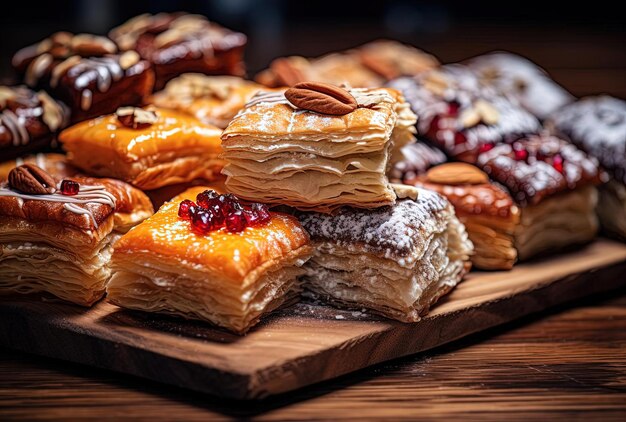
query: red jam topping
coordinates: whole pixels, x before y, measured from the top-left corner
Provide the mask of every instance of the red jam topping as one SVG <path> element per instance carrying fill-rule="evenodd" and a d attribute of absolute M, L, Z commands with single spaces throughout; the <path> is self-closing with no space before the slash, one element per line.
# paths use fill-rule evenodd
<path fill-rule="evenodd" d="M 559 155 L 555 155 L 553 158 L 552 166 L 560 173 L 563 173 L 563 158 Z"/>
<path fill-rule="evenodd" d="M 187 199 L 182 201 L 179 206 L 178 214 L 180 218 L 190 221 L 193 229 L 200 233 L 205 234 L 225 227 L 228 232 L 235 233 L 242 232 L 246 227 L 262 225 L 270 221 L 271 217 L 268 207 L 263 204 L 257 203 L 245 204 L 241 203 L 237 197 L 231 194 L 227 194 L 221 195 L 212 190 L 207 190 L 197 195 L 196 202 Z"/>
<path fill-rule="evenodd" d="M 71 180 L 66 179 L 61 182 L 60 190 L 62 195 L 72 196 L 78 194 L 79 190 L 80 190 L 80 186 L 78 182 Z"/>
<path fill-rule="evenodd" d="M 489 151 L 494 148 L 495 144 L 491 143 L 484 143 L 486 144 L 482 144 L 479 149 L 479 153 L 484 153 Z"/>

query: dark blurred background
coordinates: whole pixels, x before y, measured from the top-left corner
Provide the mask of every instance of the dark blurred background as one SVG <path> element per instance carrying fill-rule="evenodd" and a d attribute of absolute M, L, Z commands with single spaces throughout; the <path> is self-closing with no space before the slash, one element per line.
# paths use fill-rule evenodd
<path fill-rule="evenodd" d="M 19 48 L 38 41 L 55 31 L 88 32 L 104 34 L 112 27 L 135 15 L 145 12 L 184 11 L 203 14 L 226 26 L 246 33 L 249 37 L 247 61 L 250 75 L 263 68 L 276 56 L 296 54 L 314 56 L 335 50 L 348 48 L 381 37 L 397 39 L 414 45 L 433 53 L 443 62 L 458 61 L 490 50 L 503 49 L 524 55 L 547 69 L 556 80 L 577 95 L 605 92 L 626 98 L 626 46 L 625 18 L 609 1 L 599 0 L 582 4 L 528 0 L 523 2 L 487 1 L 358 1 L 218 0 L 190 1 L 152 0 L 83 0 L 38 2 L 13 0 L 3 2 L 0 18 L 0 78 L 6 82 L 11 76 L 10 57 Z"/>

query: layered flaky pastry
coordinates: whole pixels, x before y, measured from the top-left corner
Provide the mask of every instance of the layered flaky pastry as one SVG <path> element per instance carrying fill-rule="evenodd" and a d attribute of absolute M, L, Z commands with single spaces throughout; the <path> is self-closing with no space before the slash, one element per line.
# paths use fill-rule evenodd
<path fill-rule="evenodd" d="M 230 233 L 223 229 L 206 234 L 199 234 L 192 229 L 189 222 L 178 217 L 179 204 L 184 199 L 193 199 L 207 188 L 199 187 L 190 189 L 162 206 L 155 215 L 123 236 L 115 247 L 112 265 L 116 272 L 107 288 L 108 299 L 119 306 L 131 309 L 175 315 L 186 318 L 206 321 L 238 333 L 244 333 L 259 321 L 262 315 L 290 302 L 297 297 L 300 288 L 295 279 L 303 273 L 302 265 L 311 255 L 309 236 L 293 216 L 271 212 L 271 220 L 265 225 L 246 228 L 242 233 Z"/>
<path fill-rule="evenodd" d="M 42 195 L 25 194 L 10 187 L 5 183 L 0 187 L 0 293 L 48 293 L 64 300 L 85 306 L 90 306 L 102 297 L 111 274 L 109 263 L 112 251 L 112 244 L 130 227 L 151 215 L 153 211 L 149 199 L 140 191 L 121 181 L 73 176 L 72 180 L 81 184 L 77 195 L 67 196 L 59 193 L 60 183 L 55 193 Z"/>
<path fill-rule="evenodd" d="M 432 191 L 407 186 L 402 190 L 413 190 L 409 195 L 418 195 L 398 200 L 395 205 L 371 210 L 344 208 L 334 215 L 311 213 L 301 215 L 300 220 L 311 236 L 316 251 L 306 265 L 305 286 L 313 295 L 343 306 L 369 309 L 384 316 L 406 322 L 418 321 L 440 297 L 448 292 L 458 283 L 469 268 L 469 256 L 472 252 L 472 245 L 463 226 L 456 217 L 452 205 L 442 196 Z"/>
<path fill-rule="evenodd" d="M 413 128 L 416 118 L 403 98 L 397 91 L 389 89 L 351 89 L 351 93 L 360 105 L 357 109 L 345 115 L 329 115 L 296 108 L 287 101 L 282 92 L 259 94 L 239 112 L 222 135 L 223 157 L 227 163 L 223 172 L 227 176 L 226 185 L 230 191 L 244 198 L 265 203 L 289 205 L 304 210 L 327 212 L 345 205 L 368 208 L 392 204 L 396 197 L 386 177 L 386 172 L 402 146 L 414 141 Z"/>
<path fill-rule="evenodd" d="M 468 235 L 474 246 L 474 253 L 471 258 L 474 267 L 486 270 L 504 270 L 511 269 L 517 260 L 517 251 L 515 245 L 515 238 L 520 221 L 520 210 L 514 202 L 509 193 L 499 186 L 490 182 L 486 174 L 474 166 L 463 163 L 449 163 L 434 167 L 426 173 L 406 181 L 406 183 L 435 191 L 446 197 L 454 207 L 457 216 L 466 228 Z"/>
<path fill-rule="evenodd" d="M 80 123 L 67 129 L 60 134 L 59 139 L 67 153 L 69 162 L 89 174 L 102 177 L 111 177 L 123 180 L 145 190 L 198 179 L 211 180 L 217 179 L 224 162 L 218 157 L 221 152 L 219 136 L 221 132 L 218 128 L 201 122 L 193 117 L 169 110 L 151 107 L 145 110 L 157 114 L 154 122 L 138 122 L 135 127 L 125 125 L 118 115 L 120 110 L 116 113 Z"/>
<path fill-rule="evenodd" d="M 159 107 L 175 110 L 192 115 L 201 121 L 222 128 L 226 128 L 228 124 L 237 113 L 260 89 L 268 89 L 254 82 L 233 76 L 210 76 L 199 74 L 184 74 L 167 83 L 163 90 L 153 95 L 150 102 Z"/>

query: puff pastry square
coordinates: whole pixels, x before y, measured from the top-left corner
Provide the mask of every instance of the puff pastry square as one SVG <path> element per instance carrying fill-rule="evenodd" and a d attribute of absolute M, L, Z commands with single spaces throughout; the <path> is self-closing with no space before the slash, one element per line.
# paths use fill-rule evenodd
<path fill-rule="evenodd" d="M 261 89 L 268 90 L 261 85 L 238 77 L 230 76 L 210 76 L 188 73 L 174 79 L 167 83 L 163 90 L 154 94 L 149 102 L 159 107 L 171 109 L 190 114 L 205 123 L 222 128 L 226 128 L 228 124 L 241 108 Z"/>
<path fill-rule="evenodd" d="M 0 293 L 48 293 L 64 300 L 85 306 L 90 306 L 104 295 L 106 285 L 111 275 L 110 260 L 113 243 L 130 227 L 151 215 L 153 210 L 149 200 L 142 192 L 119 180 L 87 178 L 75 175 L 70 179 L 80 183 L 80 192 L 74 196 L 65 196 L 57 192 L 47 195 L 26 195 L 8 187 L 6 183 L 0 184 Z"/>
<path fill-rule="evenodd" d="M 207 234 L 195 234 L 188 221 L 181 220 L 178 216 L 179 203 L 184 199 L 194 199 L 205 187 L 197 187 L 189 190 L 162 206 L 156 214 L 123 236 L 116 245 L 112 260 L 115 273 L 107 288 L 108 299 L 121 307 L 143 311 L 164 313 L 209 322 L 237 333 L 244 333 L 257 323 L 262 315 L 296 299 L 300 289 L 295 279 L 303 273 L 302 264 L 309 258 L 311 251 L 309 237 L 296 218 L 281 213 L 272 213 L 272 219 L 264 226 L 249 227 L 240 233 L 229 233 L 223 229 Z"/>
<path fill-rule="evenodd" d="M 439 298 L 448 292 L 458 283 L 469 268 L 469 256 L 472 252 L 472 245 L 463 226 L 456 217 L 452 206 L 442 195 L 420 188 L 404 187 L 417 193 L 417 199 L 407 198 L 398 200 L 395 205 L 369 210 L 343 208 L 334 215 L 315 213 L 306 213 L 300 216 L 301 223 L 310 234 L 316 250 L 306 265 L 305 287 L 314 295 L 342 306 L 365 308 L 384 316 L 404 322 L 418 321 Z"/>
<path fill-rule="evenodd" d="M 295 108 L 285 98 L 282 91 L 258 95 L 234 118 L 222 135 L 223 156 L 227 164 L 222 172 L 227 176 L 226 185 L 230 191 L 246 199 L 271 204 L 282 204 L 305 210 L 328 212 L 345 205 L 368 208 L 393 204 L 396 195 L 388 182 L 386 173 L 398 151 L 403 146 L 414 141 L 413 128 L 416 118 L 403 98 L 397 91 L 389 89 L 351 89 L 351 93 L 362 106 L 347 115 L 333 116 Z"/>
<path fill-rule="evenodd" d="M 156 113 L 157 117 L 156 123 L 135 129 L 122 124 L 115 113 L 88 121 L 82 122 L 67 129 L 60 134 L 59 139 L 67 153 L 69 162 L 89 174 L 120 179 L 146 190 L 183 182 L 189 182 L 195 179 L 213 180 L 218 177 L 224 162 L 219 157 L 221 152 L 220 141 L 221 130 L 211 125 L 205 124 L 193 117 L 169 110 L 153 107 L 146 108 Z"/>

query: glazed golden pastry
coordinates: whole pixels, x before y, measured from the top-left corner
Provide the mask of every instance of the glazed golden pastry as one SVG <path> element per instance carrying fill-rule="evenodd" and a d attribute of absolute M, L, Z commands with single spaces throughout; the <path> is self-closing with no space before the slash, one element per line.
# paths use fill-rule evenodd
<path fill-rule="evenodd" d="M 509 194 L 502 188 L 490 182 L 487 175 L 476 167 L 465 163 L 445 163 L 432 168 L 424 174 L 407 181 L 405 183 L 435 191 L 447 198 L 455 208 L 456 215 L 466 228 L 470 239 L 474 245 L 475 252 L 471 258 L 474 267 L 486 270 L 507 270 L 512 268 L 517 259 L 517 251 L 515 247 L 515 236 L 520 220 L 520 211 Z"/>
<path fill-rule="evenodd" d="M 6 181 L 11 170 L 17 166 L 27 163 L 34 164 L 41 168 L 57 179 L 62 179 L 71 177 L 75 175 L 79 174 L 79 170 L 75 167 L 69 164 L 65 155 L 56 153 L 40 153 L 38 154 L 0 163 L 0 182 Z"/>
<path fill-rule="evenodd" d="M 226 185 L 230 191 L 244 198 L 270 204 L 282 204 L 305 210 L 329 212 L 343 205 L 368 208 L 392 204 L 396 197 L 386 177 L 386 172 L 401 147 L 414 141 L 414 125 L 416 118 L 403 98 L 397 91 L 389 89 L 352 89 L 348 91 L 354 97 L 358 107 L 346 115 L 332 115 L 296 108 L 287 101 L 283 92 L 261 93 L 248 103 L 233 120 L 222 135 L 223 156 L 227 164 L 222 172 L 227 176 Z"/>
<path fill-rule="evenodd" d="M 108 299 L 119 306 L 131 309 L 177 315 L 186 318 L 207 321 L 237 333 L 244 333 L 257 323 L 262 315 L 292 301 L 298 296 L 299 288 L 295 279 L 303 273 L 301 266 L 311 253 L 309 237 L 294 217 L 277 213 L 270 213 L 271 219 L 264 225 L 249 227 L 238 233 L 232 233 L 223 228 L 206 233 L 198 233 L 191 222 L 179 217 L 180 204 L 184 199 L 193 200 L 206 188 L 196 186 L 162 206 L 156 214 L 129 232 L 116 244 L 113 256 L 113 266 L 116 272 L 107 289 Z"/>
<path fill-rule="evenodd" d="M 443 196 L 428 190 L 406 186 L 398 186 L 400 195 L 405 197 L 392 206 L 369 210 L 343 208 L 334 215 L 315 213 L 303 213 L 300 217 L 301 223 L 309 233 L 315 247 L 315 254 L 305 265 L 304 286 L 312 295 L 344 307 L 365 308 L 384 316 L 404 322 L 418 321 L 440 297 L 449 292 L 463 277 L 470 267 L 469 258 L 472 252 L 472 243 L 468 239 L 464 226 L 455 216 L 453 207 Z"/>
<path fill-rule="evenodd" d="M 196 179 L 212 180 L 218 177 L 224 162 L 219 158 L 221 152 L 220 141 L 220 129 L 200 122 L 194 118 L 174 111 L 151 107 L 144 109 L 126 107 L 118 109 L 116 113 L 74 125 L 61 133 L 59 139 L 67 153 L 69 162 L 89 174 L 104 177 L 111 177 L 123 180 L 145 190 L 153 189 L 172 184 L 186 182 Z"/>
<path fill-rule="evenodd" d="M 188 73 L 169 81 L 163 90 L 154 94 L 149 102 L 159 107 L 175 110 L 189 114 L 203 122 L 224 129 L 237 113 L 253 96 L 258 91 L 266 88 L 254 82 L 232 76 L 210 76 Z"/>
<path fill-rule="evenodd" d="M 77 176 L 62 181 L 34 165 L 26 164 L 16 168 L 0 186 L 0 281 L 0 293 L 47 293 L 80 305 L 89 306 L 101 298 L 111 274 L 109 263 L 113 244 L 122 233 L 152 214 L 153 210 L 148 198 L 140 191 L 121 181 L 109 179 L 99 179 Z M 49 183 L 33 182 L 35 176 L 41 179 L 42 173 Z"/>

